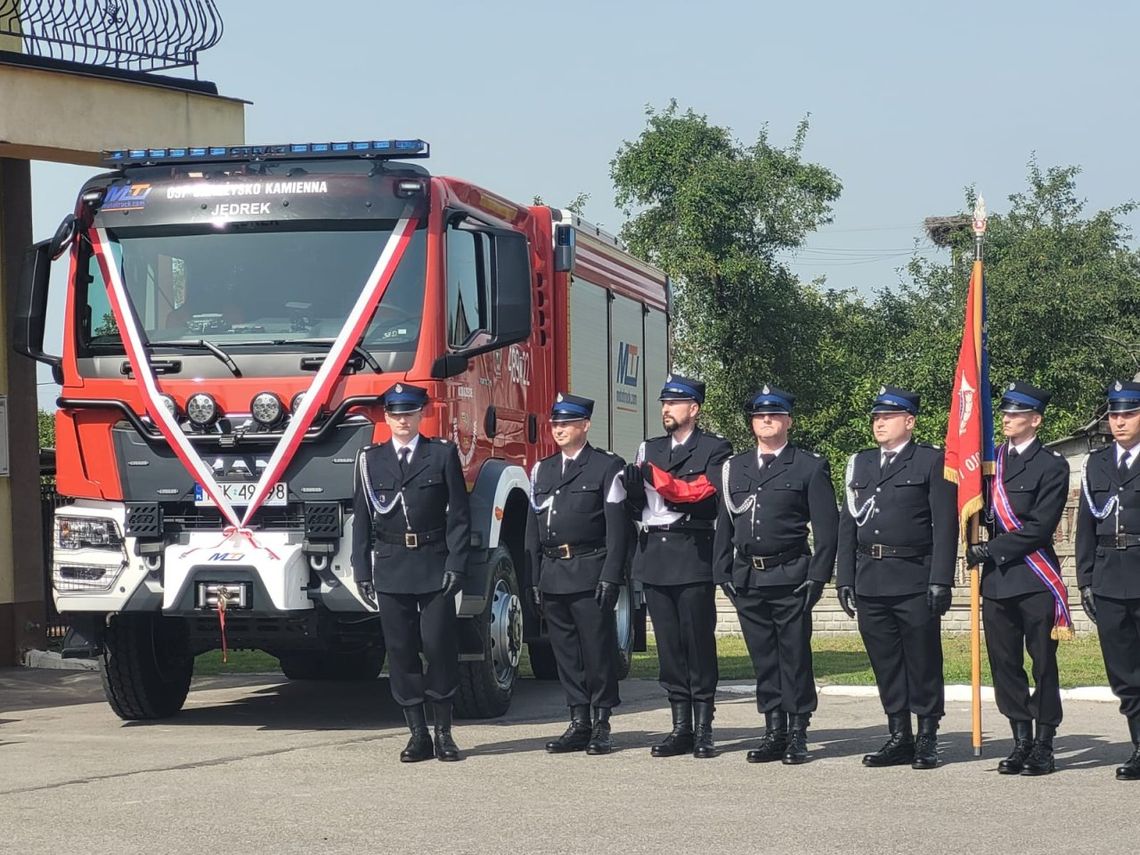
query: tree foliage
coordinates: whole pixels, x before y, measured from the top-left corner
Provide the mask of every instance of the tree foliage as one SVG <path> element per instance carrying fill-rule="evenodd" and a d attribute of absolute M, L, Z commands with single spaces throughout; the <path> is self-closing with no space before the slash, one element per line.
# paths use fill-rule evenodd
<path fill-rule="evenodd" d="M 789 147 L 774 147 L 764 132 L 751 147 L 739 144 L 728 129 L 711 125 L 706 117 L 672 103 L 663 111 L 648 110 L 647 125 L 638 140 L 624 143 L 611 165 L 617 201 L 630 219 L 620 233 L 633 252 L 667 271 L 673 283 L 673 370 L 701 377 L 709 384 L 705 419 L 743 447 L 752 442 L 739 408 L 749 393 L 767 381 L 797 395 L 795 440 L 828 455 L 839 479 L 846 455 L 870 444 L 868 405 L 881 384 L 896 384 L 923 395 L 918 438 L 940 443 L 945 435 L 948 403 L 962 330 L 965 295 L 973 257 L 973 237 L 968 227 L 956 235 L 949 263 L 913 257 L 903 284 L 870 297 L 795 280 L 778 255 L 801 245 L 810 231 L 827 222 L 841 183 L 830 170 L 802 159 L 808 124 L 802 121 Z M 1078 167 L 1043 168 L 1030 161 L 1026 189 L 1009 197 L 1007 211 L 990 216 L 985 245 L 991 375 L 997 393 L 1009 379 L 1027 380 L 1054 393 L 1041 436 L 1050 441 L 1086 426 L 1102 405 L 1106 383 L 1140 371 L 1140 254 L 1130 248 L 1131 235 L 1121 220 L 1135 208 L 1131 201 L 1091 214 L 1077 191 Z M 974 192 L 966 189 L 964 210 L 973 210 Z"/>
<path fill-rule="evenodd" d="M 842 188 L 834 173 L 801 157 L 809 125 L 802 120 L 788 148 L 772 145 L 765 130 L 753 145 L 741 145 L 728 129 L 711 125 L 706 117 L 672 103 L 662 112 L 649 108 L 647 127 L 636 141 L 624 143 L 610 166 L 618 204 L 630 218 L 620 233 L 633 252 L 667 271 L 673 283 L 674 369 L 701 377 L 709 387 L 705 408 L 708 420 L 739 442 L 750 440 L 740 415 L 742 404 L 759 383 L 768 382 L 797 392 L 809 407 L 816 396 L 813 381 L 818 363 L 813 347 L 826 316 L 826 304 L 810 286 L 801 285 L 776 255 L 800 246 L 809 232 L 830 220 L 831 206 Z"/>

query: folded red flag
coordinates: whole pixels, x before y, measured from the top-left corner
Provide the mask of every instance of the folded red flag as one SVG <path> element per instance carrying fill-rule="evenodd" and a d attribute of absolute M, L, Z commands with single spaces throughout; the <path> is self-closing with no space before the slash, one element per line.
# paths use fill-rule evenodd
<path fill-rule="evenodd" d="M 647 463 L 647 481 L 666 501 L 676 504 L 695 504 L 716 494 L 716 489 L 704 473 L 690 482 L 672 475 L 651 463 Z"/>

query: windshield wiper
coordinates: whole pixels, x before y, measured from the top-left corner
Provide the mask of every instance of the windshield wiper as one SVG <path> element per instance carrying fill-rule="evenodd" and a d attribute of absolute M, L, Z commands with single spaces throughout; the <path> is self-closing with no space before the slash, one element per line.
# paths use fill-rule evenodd
<path fill-rule="evenodd" d="M 277 345 L 295 345 L 323 347 L 328 350 L 336 340 L 329 338 L 308 338 L 306 339 L 290 339 L 273 341 Z M 368 351 L 359 344 L 355 344 L 352 349 L 354 354 L 359 355 L 376 374 L 383 373 L 383 368 Z"/>
<path fill-rule="evenodd" d="M 241 377 L 242 373 L 238 366 L 226 352 L 212 342 L 200 339 L 192 340 L 153 341 L 147 342 L 147 347 L 154 348 L 180 348 L 203 349 L 214 355 L 227 366 L 235 377 Z"/>

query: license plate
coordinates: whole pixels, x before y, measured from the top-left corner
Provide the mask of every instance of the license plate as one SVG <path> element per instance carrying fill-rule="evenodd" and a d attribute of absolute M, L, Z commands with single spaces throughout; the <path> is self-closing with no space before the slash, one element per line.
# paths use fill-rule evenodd
<path fill-rule="evenodd" d="M 219 484 L 227 501 L 236 506 L 248 506 L 253 497 L 256 486 L 255 482 L 224 482 Z M 263 502 L 265 506 L 283 506 L 287 504 L 287 483 L 282 481 L 274 485 Z M 208 497 L 201 485 L 195 484 L 195 505 L 214 507 L 214 502 Z"/>

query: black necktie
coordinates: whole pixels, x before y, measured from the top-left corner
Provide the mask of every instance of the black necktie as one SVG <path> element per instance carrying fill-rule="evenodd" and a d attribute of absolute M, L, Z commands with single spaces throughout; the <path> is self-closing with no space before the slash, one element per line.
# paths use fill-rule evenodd
<path fill-rule="evenodd" d="M 399 450 L 399 462 L 401 473 L 402 475 L 406 475 L 410 460 L 411 450 L 409 447 L 405 446 Z"/>
<path fill-rule="evenodd" d="M 570 458 L 562 457 L 562 475 L 565 476 L 572 466 L 574 462 L 574 460 Z"/>
<path fill-rule="evenodd" d="M 1129 461 L 1130 459 L 1130 452 L 1126 452 L 1121 455 L 1118 467 L 1119 473 L 1119 477 L 1122 482 L 1128 478 L 1130 473 Z"/>
<path fill-rule="evenodd" d="M 777 455 L 773 453 L 763 453 L 759 456 L 762 462 L 762 468 L 766 468 L 772 464 L 776 460 Z"/>
<path fill-rule="evenodd" d="M 881 462 L 881 471 L 884 471 L 889 468 L 894 459 L 897 455 L 898 451 L 884 451 Z"/>
<path fill-rule="evenodd" d="M 671 446 L 670 455 L 670 463 L 681 453 L 682 445 L 680 444 L 676 444 Z"/>
<path fill-rule="evenodd" d="M 1015 458 L 1019 456 L 1019 451 L 1014 447 L 1010 447 L 1009 451 L 1007 456 L 1011 459 Z"/>

